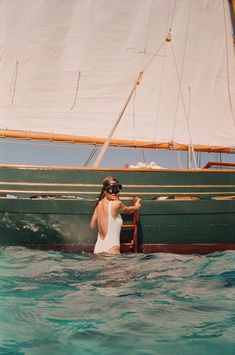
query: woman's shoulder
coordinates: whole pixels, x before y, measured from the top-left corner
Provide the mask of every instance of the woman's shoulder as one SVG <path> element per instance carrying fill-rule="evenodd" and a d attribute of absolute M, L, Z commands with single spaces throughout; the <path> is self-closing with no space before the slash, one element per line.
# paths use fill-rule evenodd
<path fill-rule="evenodd" d="M 112 201 L 111 201 L 113 206 L 121 206 L 122 204 L 123 203 L 119 200 L 114 200 Z"/>
<path fill-rule="evenodd" d="M 113 201 L 112 202 L 112 210 L 117 212 L 118 213 L 119 213 L 122 207 L 122 202 L 119 200 L 115 200 Z"/>

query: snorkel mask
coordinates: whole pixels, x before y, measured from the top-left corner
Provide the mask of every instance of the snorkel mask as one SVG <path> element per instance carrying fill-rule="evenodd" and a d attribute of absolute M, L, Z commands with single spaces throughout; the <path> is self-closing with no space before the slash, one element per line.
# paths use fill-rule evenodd
<path fill-rule="evenodd" d="M 109 184 L 108 186 L 104 188 L 105 190 L 105 192 L 106 190 L 108 194 L 118 194 L 122 189 L 122 185 L 118 183 L 112 183 L 114 184 Z"/>

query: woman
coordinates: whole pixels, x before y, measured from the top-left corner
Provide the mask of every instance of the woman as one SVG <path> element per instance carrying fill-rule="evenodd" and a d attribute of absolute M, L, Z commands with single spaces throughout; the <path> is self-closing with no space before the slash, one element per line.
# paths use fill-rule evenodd
<path fill-rule="evenodd" d="M 92 217 L 90 225 L 93 229 L 98 228 L 98 236 L 94 251 L 95 254 L 99 253 L 120 254 L 120 233 L 123 221 L 122 220 L 120 213 L 132 213 L 136 210 L 138 210 L 141 206 L 139 197 L 136 200 L 135 205 L 131 206 L 125 206 L 119 199 L 119 193 L 122 188 L 122 184 L 119 184 L 118 180 L 113 177 L 108 177 L 103 180 L 103 185 L 95 210 Z"/>

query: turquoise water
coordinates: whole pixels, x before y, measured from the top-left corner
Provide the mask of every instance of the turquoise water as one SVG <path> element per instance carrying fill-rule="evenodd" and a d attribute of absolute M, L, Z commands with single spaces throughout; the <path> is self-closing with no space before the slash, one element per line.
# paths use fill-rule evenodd
<path fill-rule="evenodd" d="M 0 354 L 160 354 L 170 354 L 191 355 L 207 354 L 220 355 L 235 354 L 235 252 L 214 253 L 208 256 L 162 254 L 144 255 L 126 255 L 102 257 L 89 254 L 80 255 L 38 251 L 16 247 L 0 248 Z"/>

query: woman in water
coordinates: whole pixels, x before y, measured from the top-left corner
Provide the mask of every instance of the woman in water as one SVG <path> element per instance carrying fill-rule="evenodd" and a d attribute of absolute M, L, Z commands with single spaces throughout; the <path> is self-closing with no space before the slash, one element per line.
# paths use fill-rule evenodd
<path fill-rule="evenodd" d="M 92 217 L 90 225 L 93 229 L 98 228 L 98 236 L 94 251 L 95 254 L 99 253 L 120 254 L 120 233 L 123 221 L 122 220 L 120 213 L 130 214 L 137 210 L 141 207 L 140 198 L 137 198 L 135 204 L 131 206 L 125 206 L 119 199 L 119 193 L 123 186 L 113 177 L 108 177 L 103 180 L 103 185 L 95 210 Z"/>

